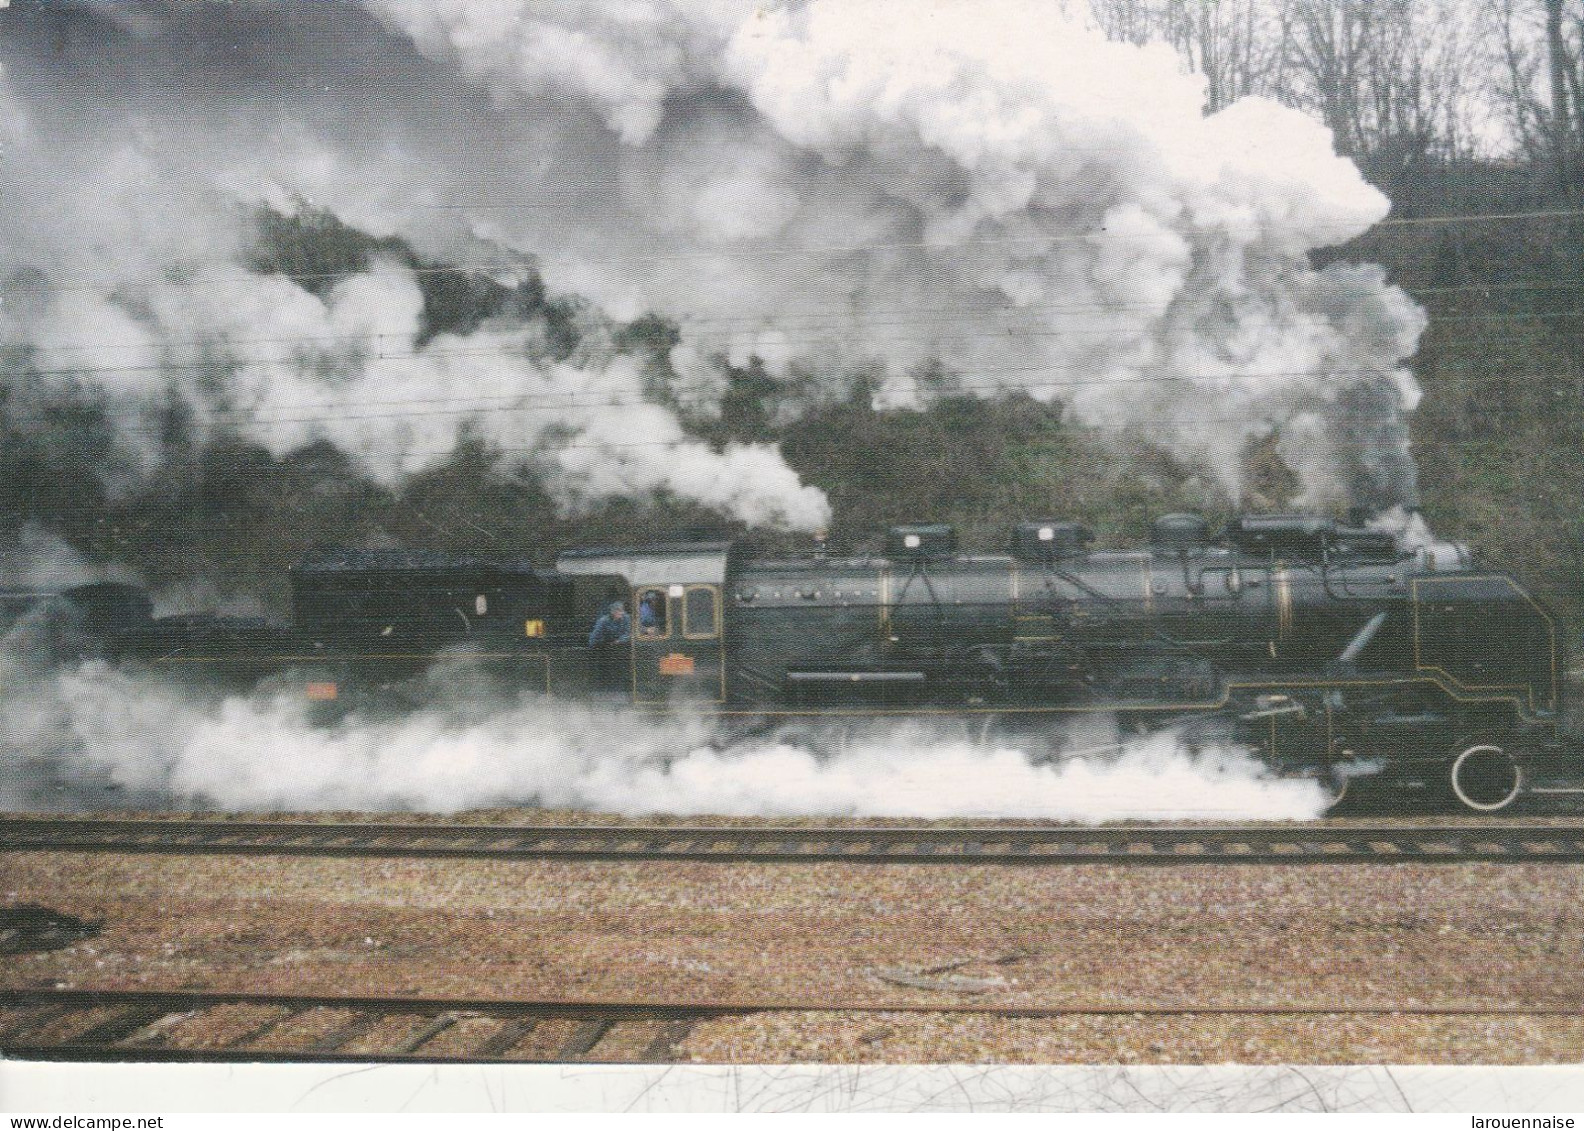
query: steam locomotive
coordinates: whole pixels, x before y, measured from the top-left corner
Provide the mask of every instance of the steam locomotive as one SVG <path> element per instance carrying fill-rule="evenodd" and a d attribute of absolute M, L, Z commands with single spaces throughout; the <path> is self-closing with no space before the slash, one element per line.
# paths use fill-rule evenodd
<path fill-rule="evenodd" d="M 239 687 L 274 678 L 328 712 L 363 710 L 426 679 L 432 689 L 436 664 L 483 673 L 513 692 L 619 701 L 642 711 L 684 710 L 712 715 L 727 733 L 793 725 L 831 734 L 874 719 L 925 718 L 988 733 L 1055 734 L 1062 719 L 1108 711 L 1135 729 L 1175 728 L 1188 745 L 1232 742 L 1254 749 L 1277 773 L 1315 776 L 1339 799 L 1358 780 L 1436 795 L 1474 812 L 1501 812 L 1525 796 L 1584 792 L 1584 756 L 1561 735 L 1562 647 L 1555 619 L 1511 576 L 1476 568 L 1469 548 L 1452 542 L 1408 547 L 1393 534 L 1311 515 L 1243 515 L 1214 537 L 1203 517 L 1175 513 L 1156 520 L 1145 551 L 1096 551 L 1084 526 L 1060 519 L 1017 525 L 1007 554 L 961 554 L 951 527 L 928 524 L 893 527 L 879 556 L 768 556 L 726 540 L 697 539 L 625 548 L 565 549 L 548 571 L 527 562 L 414 551 L 316 551 L 292 568 L 293 625 L 203 616 L 150 618 L 145 597 L 129 587 L 96 586 L 79 595 L 106 656 L 205 686 Z M 590 624 L 617 599 L 634 612 L 628 641 L 591 647 Z"/>

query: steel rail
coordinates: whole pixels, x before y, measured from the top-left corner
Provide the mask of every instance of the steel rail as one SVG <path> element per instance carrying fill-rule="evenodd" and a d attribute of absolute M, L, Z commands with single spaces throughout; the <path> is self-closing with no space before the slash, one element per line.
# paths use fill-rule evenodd
<path fill-rule="evenodd" d="M 165 991 L 0 989 L 0 1056 L 32 1060 L 326 1062 L 415 1061 L 429 1063 L 566 1063 L 592 1060 L 667 1061 L 699 1022 L 760 1014 L 958 1015 L 999 1018 L 1264 1016 L 1577 1017 L 1584 1015 L 1584 1003 L 1501 1005 L 1470 1003 L 1385 1005 L 1336 1002 L 1306 1004 L 1085 1002 L 1040 1006 L 809 1001 L 643 1001 L 521 1000 Z M 213 1010 L 241 1007 L 276 1013 L 253 1021 L 238 1034 L 206 1047 L 165 1044 L 168 1030 Z M 291 1024 L 319 1011 L 351 1015 L 322 1036 L 310 1028 L 285 1049 L 258 1042 L 290 1032 Z M 461 1021 L 477 1021 L 482 1029 L 459 1052 L 426 1048 Z M 348 1052 L 347 1046 L 367 1038 L 383 1025 L 387 1032 L 373 1047 Z M 563 1023 L 553 1040 L 534 1041 L 542 1025 Z M 636 1043 L 624 1026 L 649 1025 Z M 605 1043 L 609 1037 L 632 1050 L 625 1056 Z"/>
<path fill-rule="evenodd" d="M 1505 823 L 1414 825 L 1398 824 L 1340 825 L 859 827 L 715 826 L 500 826 L 449 824 L 0 817 L 0 851 L 88 851 L 178 854 L 253 854 L 366 857 L 651 861 L 1051 864 L 1099 863 L 1117 865 L 1382 863 L 1584 863 L 1584 826 Z"/>

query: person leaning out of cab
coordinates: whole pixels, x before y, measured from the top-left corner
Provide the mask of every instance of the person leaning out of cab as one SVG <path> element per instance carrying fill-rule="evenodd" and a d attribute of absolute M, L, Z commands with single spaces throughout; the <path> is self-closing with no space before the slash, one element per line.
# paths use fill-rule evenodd
<path fill-rule="evenodd" d="M 618 601 L 612 603 L 606 613 L 597 619 L 589 636 L 589 647 L 596 648 L 609 644 L 619 644 L 629 642 L 631 635 L 631 622 L 627 616 L 623 602 Z"/>

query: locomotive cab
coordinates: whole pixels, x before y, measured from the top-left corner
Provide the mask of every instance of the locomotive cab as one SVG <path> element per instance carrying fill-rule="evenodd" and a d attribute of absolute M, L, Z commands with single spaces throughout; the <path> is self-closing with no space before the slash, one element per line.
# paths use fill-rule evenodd
<path fill-rule="evenodd" d="M 719 704 L 725 702 L 727 685 L 723 596 L 732 544 L 723 540 L 651 545 L 640 549 L 603 548 L 566 550 L 556 558 L 557 573 L 580 579 L 600 579 L 605 592 L 620 592 L 631 624 L 626 646 L 590 645 L 589 665 L 595 681 L 606 687 L 623 686 L 635 705 L 657 707 L 676 702 Z"/>

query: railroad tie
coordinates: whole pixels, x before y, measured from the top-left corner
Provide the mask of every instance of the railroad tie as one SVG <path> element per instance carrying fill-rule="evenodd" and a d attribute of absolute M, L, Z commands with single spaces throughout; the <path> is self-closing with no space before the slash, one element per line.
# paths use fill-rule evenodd
<path fill-rule="evenodd" d="M 583 1020 L 557 1053 L 558 1060 L 571 1060 L 583 1056 L 593 1049 L 615 1024 L 615 1020 L 608 1018 Z"/>
<path fill-rule="evenodd" d="M 665 1024 L 643 1052 L 641 1056 L 641 1063 L 666 1063 L 675 1059 L 677 1049 L 689 1036 L 695 1023 L 693 1020 L 675 1020 Z"/>
<path fill-rule="evenodd" d="M 457 1014 L 448 1012 L 435 1017 L 410 1037 L 392 1050 L 392 1055 L 409 1055 L 415 1052 L 430 1041 L 456 1024 L 459 1019 Z"/>
<path fill-rule="evenodd" d="M 360 1013 L 336 1030 L 308 1046 L 307 1051 L 325 1053 L 337 1051 L 347 1044 L 371 1031 L 387 1015 L 381 1012 L 376 1011 Z"/>
<path fill-rule="evenodd" d="M 142 1029 L 170 1013 L 169 1009 L 162 1007 L 135 1006 L 124 1008 L 113 1016 L 72 1038 L 70 1044 L 116 1044 L 130 1037 Z"/>
<path fill-rule="evenodd" d="M 284 1009 L 278 1015 L 263 1022 L 223 1044 L 222 1048 L 229 1050 L 242 1048 L 258 1040 L 288 1021 L 302 1016 L 303 1011 Z"/>
<path fill-rule="evenodd" d="M 537 1023 L 534 1019 L 520 1018 L 509 1018 L 501 1020 L 501 1027 L 490 1037 L 477 1046 L 472 1055 L 481 1058 L 500 1058 L 519 1043 L 536 1028 Z"/>
<path fill-rule="evenodd" d="M 4 1046 L 14 1038 L 22 1037 L 35 1030 L 45 1028 L 68 1015 L 79 1010 L 80 1006 L 68 1004 L 45 1004 L 28 1009 L 22 1016 L 0 1027 L 0 1051 L 4 1051 Z"/>

